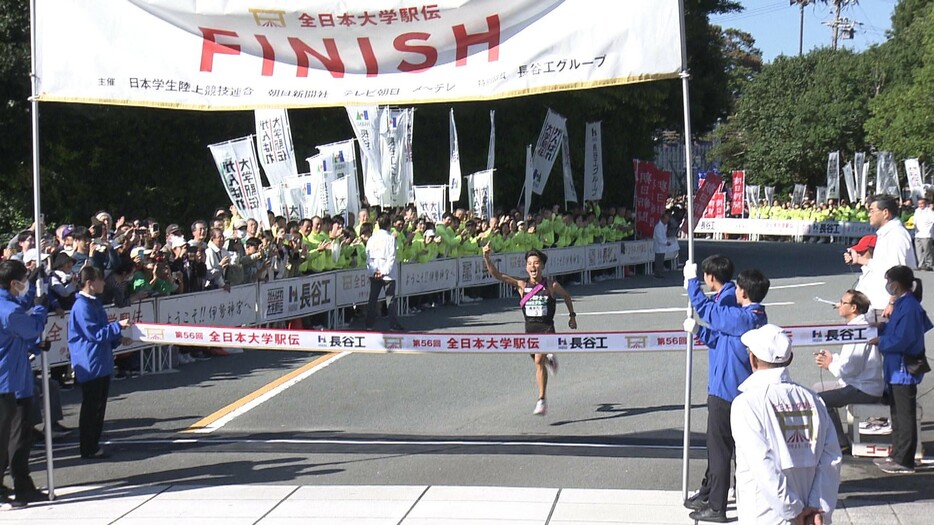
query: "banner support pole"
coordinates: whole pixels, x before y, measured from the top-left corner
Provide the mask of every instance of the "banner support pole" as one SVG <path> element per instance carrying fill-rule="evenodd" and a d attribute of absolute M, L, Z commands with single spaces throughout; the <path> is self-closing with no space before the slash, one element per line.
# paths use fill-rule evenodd
<path fill-rule="evenodd" d="M 40 250 L 43 224 L 41 208 L 38 104 L 37 96 L 38 92 L 37 59 L 36 0 L 30 0 L 30 9 L 31 70 L 30 74 L 31 86 L 31 122 L 33 178 L 33 195 L 35 230 L 35 242 L 36 250 Z M 49 370 L 47 352 L 40 352 L 41 368 L 41 378 L 43 397 L 43 423 L 44 429 L 48 499 L 51 501 L 55 499 L 54 469 L 54 462 L 52 445 L 49 386 Z M 36 281 L 36 292 L 38 297 L 41 291 L 41 275 Z M 38 264 L 42 264 L 40 255 Z"/>
<path fill-rule="evenodd" d="M 687 216 L 688 224 L 688 254 L 687 265 L 694 264 L 694 227 L 693 214 L 692 153 L 691 149 L 692 141 L 689 87 L 689 79 L 686 37 L 684 0 L 679 0 L 680 32 L 681 54 L 682 64 L 680 76 L 682 82 L 683 100 L 685 155 Z M 682 465 L 682 496 L 685 500 L 688 495 L 690 456 L 692 374 L 694 346 L 693 337 L 688 337 L 685 361 L 685 376 Z M 686 318 L 692 318 L 694 311 L 689 299 L 685 312 Z"/>

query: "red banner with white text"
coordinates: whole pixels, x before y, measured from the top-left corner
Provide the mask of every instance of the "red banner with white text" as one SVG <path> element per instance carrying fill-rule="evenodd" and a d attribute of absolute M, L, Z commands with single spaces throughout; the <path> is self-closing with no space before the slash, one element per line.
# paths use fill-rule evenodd
<path fill-rule="evenodd" d="M 661 170 L 652 162 L 634 160 L 634 165 L 636 185 L 635 206 L 636 214 L 636 231 L 641 238 L 651 238 L 656 224 L 665 210 L 669 193 L 671 173 Z"/>

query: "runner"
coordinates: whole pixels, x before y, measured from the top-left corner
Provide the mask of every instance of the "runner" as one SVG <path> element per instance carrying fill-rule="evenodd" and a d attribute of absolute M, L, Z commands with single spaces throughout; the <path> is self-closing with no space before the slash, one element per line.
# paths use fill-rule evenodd
<path fill-rule="evenodd" d="M 571 329 L 577 329 L 576 317 L 571 296 L 558 282 L 547 278 L 543 275 L 548 256 L 535 248 L 525 254 L 528 280 L 522 280 L 500 273 L 490 258 L 491 247 L 486 244 L 483 248 L 483 256 L 487 269 L 494 278 L 516 287 L 522 297 L 519 303 L 524 315 L 526 333 L 555 333 L 554 318 L 556 310 L 556 296 L 562 296 L 568 309 L 570 318 L 568 324 Z M 554 354 L 533 354 L 539 395 L 533 414 L 543 416 L 547 413 L 546 394 L 548 373 L 546 366 L 550 369 L 552 374 L 557 374 L 558 364 Z"/>

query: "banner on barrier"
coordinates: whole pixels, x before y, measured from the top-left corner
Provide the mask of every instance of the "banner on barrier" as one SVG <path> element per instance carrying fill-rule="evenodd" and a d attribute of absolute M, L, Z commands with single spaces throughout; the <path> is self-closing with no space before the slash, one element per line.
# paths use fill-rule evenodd
<path fill-rule="evenodd" d="M 190 346 L 234 347 L 259 350 L 282 350 L 320 352 L 407 353 L 596 353 L 644 351 L 684 351 L 688 341 L 686 332 L 679 331 L 608 332 L 547 334 L 488 333 L 394 333 L 331 331 L 282 330 L 274 329 L 150 324 L 140 323 L 132 327 L 130 332 L 133 339 L 156 345 L 176 344 Z M 784 329 L 796 347 L 863 343 L 876 336 L 876 329 L 868 326 L 838 325 L 788 327 Z M 695 338 L 695 345 L 702 347 L 700 340 Z"/>
<path fill-rule="evenodd" d="M 868 223 L 854 222 L 814 222 L 803 220 L 780 220 L 723 218 L 724 219 L 702 219 L 695 229 L 695 233 L 711 233 L 750 234 L 784 236 L 809 236 L 859 237 L 875 233 L 875 229 Z"/>
<path fill-rule="evenodd" d="M 259 313 L 261 322 L 282 320 L 311 315 L 328 311 L 336 307 L 336 283 L 334 271 L 288 279 L 259 283 Z"/>
<path fill-rule="evenodd" d="M 336 272 L 336 307 L 344 307 L 368 303 L 370 291 L 370 279 L 371 271 L 365 269 L 344 270 Z M 379 299 L 385 298 L 385 287 L 383 287 L 380 292 Z"/>
<path fill-rule="evenodd" d="M 66 314 L 62 317 L 51 313 L 48 318 L 43 336 L 44 340 L 50 341 L 51 345 L 48 355 L 50 367 L 71 362 L 68 347 L 68 331 L 70 316 Z M 121 308 L 111 306 L 105 308 L 109 322 L 118 320 L 129 319 L 137 323 L 149 323 L 156 322 L 154 300 L 149 299 Z M 150 346 L 148 343 L 136 341 L 132 344 L 119 346 L 116 350 L 115 354 L 138 350 Z"/>
<path fill-rule="evenodd" d="M 619 242 L 599 245 L 590 245 L 586 247 L 587 269 L 598 269 L 611 268 L 620 266 L 621 256 L 621 248 Z"/>
<path fill-rule="evenodd" d="M 439 291 L 450 290 L 452 282 L 458 282 L 458 261 L 463 259 L 439 259 L 424 263 L 403 264 L 400 269 L 400 277 L 397 286 L 397 294 L 406 296 Z"/>
<path fill-rule="evenodd" d="M 620 265 L 638 265 L 654 261 L 654 246 L 652 240 L 642 240 L 640 241 L 631 241 L 623 242 L 621 246 Z"/>
<path fill-rule="evenodd" d="M 460 288 L 484 285 L 494 284 L 499 282 L 487 270 L 482 256 L 472 256 L 459 258 L 455 260 L 455 276 Z M 503 255 L 492 255 L 491 260 L 502 273 L 516 276 L 522 274 L 515 274 L 509 273 L 505 267 Z"/>
<path fill-rule="evenodd" d="M 586 268 L 586 249 L 583 247 L 570 247 L 547 250 L 548 260 L 546 271 L 548 275 L 557 275 L 581 272 Z M 525 273 L 525 262 L 523 258 L 523 273 Z"/>
<path fill-rule="evenodd" d="M 255 284 L 232 286 L 229 292 L 221 289 L 189 294 L 158 298 L 159 320 L 171 324 L 214 325 L 235 326 L 256 324 L 258 322 L 256 309 L 257 303 L 257 293 Z"/>

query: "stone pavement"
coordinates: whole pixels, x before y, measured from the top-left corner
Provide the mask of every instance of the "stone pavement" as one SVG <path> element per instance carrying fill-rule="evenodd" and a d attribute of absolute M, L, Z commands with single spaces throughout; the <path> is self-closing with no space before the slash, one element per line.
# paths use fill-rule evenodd
<path fill-rule="evenodd" d="M 204 525 L 221 523 L 227 525 L 332 525 L 349 524 L 372 525 L 423 525 L 430 524 L 481 525 L 690 524 L 678 491 L 638 490 L 428 486 L 307 486 L 263 484 L 214 486 L 192 485 L 159 485 L 115 488 L 86 486 L 65 487 L 58 490 L 56 502 L 30 505 L 27 509 L 0 511 L 0 524 L 137 525 Z M 869 496 L 846 495 L 833 516 L 834 524 L 930 524 L 934 506 L 930 501 L 906 502 L 886 502 L 884 494 Z M 735 510 L 731 507 L 727 515 L 735 522 Z"/>

